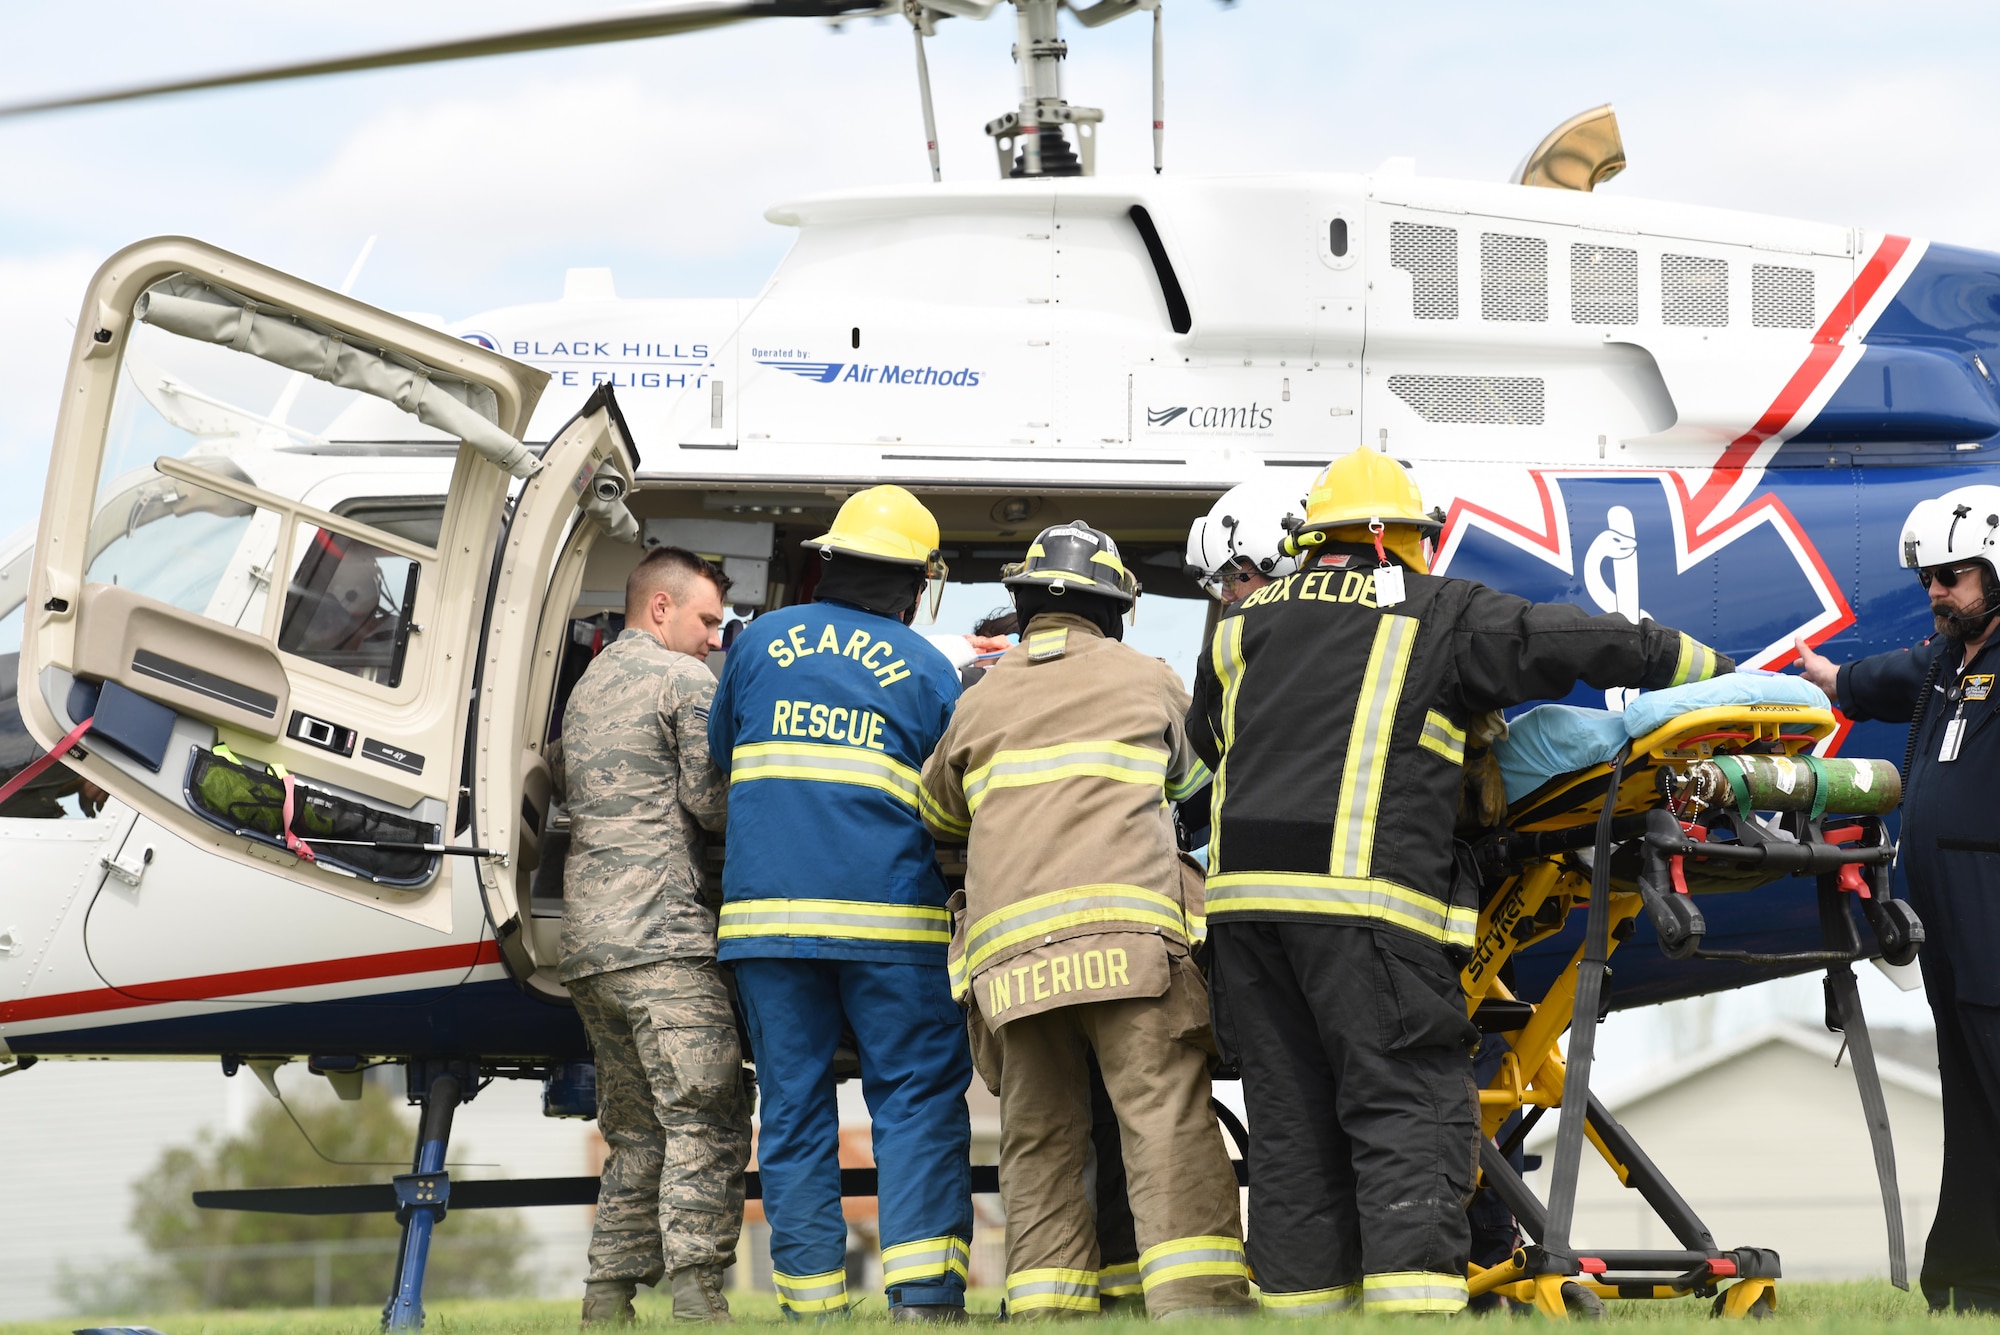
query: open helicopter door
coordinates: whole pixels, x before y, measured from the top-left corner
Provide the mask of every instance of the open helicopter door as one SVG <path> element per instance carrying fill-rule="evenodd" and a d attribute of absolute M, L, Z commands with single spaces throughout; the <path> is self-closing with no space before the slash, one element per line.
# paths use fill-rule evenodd
<path fill-rule="evenodd" d="M 80 775 L 198 847 L 245 866 L 448 933 L 454 932 L 452 883 L 476 875 L 470 857 L 440 855 L 440 845 L 464 844 L 459 800 L 485 604 L 510 489 L 521 476 L 530 495 L 547 464 L 519 442 L 547 376 L 475 346 L 189 239 L 164 237 L 129 246 L 102 266 L 84 302 L 56 432 L 28 602 L 19 680 L 23 720 L 41 744 L 64 750 Z M 427 523 L 374 525 L 297 499 L 356 454 L 365 468 L 407 470 L 413 497 L 447 495 Z"/>
<path fill-rule="evenodd" d="M 482 861 L 478 870 L 490 918 L 508 971 L 529 991 L 565 1005 L 570 997 L 555 975 L 559 942 L 553 934 L 534 933 L 531 899 L 555 783 L 545 738 L 572 613 L 592 549 L 602 539 L 638 544 L 641 527 L 621 501 L 635 478 L 640 458 L 610 385 L 600 385 L 554 438 L 546 453 L 547 470 L 524 483 L 496 563 L 476 684 L 475 762 L 469 774 L 472 822 L 466 836 L 510 856 Z"/>

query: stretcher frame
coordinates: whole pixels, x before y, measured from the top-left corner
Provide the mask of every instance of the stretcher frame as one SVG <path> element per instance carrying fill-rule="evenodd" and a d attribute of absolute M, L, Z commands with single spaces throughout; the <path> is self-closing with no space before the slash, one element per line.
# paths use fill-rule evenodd
<path fill-rule="evenodd" d="M 1510 805 L 1506 828 L 1487 835 L 1476 848 L 1483 867 L 1503 877 L 1480 911 L 1472 955 L 1461 973 L 1469 1012 L 1485 1033 L 1502 1035 L 1509 1046 L 1480 1094 L 1480 1182 L 1506 1204 L 1531 1242 L 1494 1267 L 1469 1266 L 1469 1294 L 1506 1296 L 1556 1319 L 1601 1313 L 1603 1300 L 1711 1297 L 1718 1315 L 1738 1318 L 1775 1312 L 1781 1267 L 1776 1251 L 1756 1247 L 1720 1248 L 1705 1223 L 1589 1088 L 1589 1075 L 1609 958 L 1643 911 L 1650 914 L 1669 955 L 1828 966 L 1829 1024 L 1837 1018 L 1852 1051 L 1884 1195 L 1894 1282 L 1907 1289 L 1900 1204 L 1883 1097 L 1850 963 L 1880 954 L 1904 963 L 1923 936 L 1906 904 L 1890 908 L 1889 862 L 1895 853 L 1878 816 L 1846 821 L 1830 843 L 1825 818 L 1784 817 L 1781 834 L 1795 846 L 1763 854 L 1757 874 L 1817 876 L 1823 949 L 1770 956 L 1700 949 L 1700 921 L 1681 874 L 1723 859 L 1745 863 L 1773 826 L 1743 817 L 1734 849 L 1708 842 L 1707 831 L 1678 822 L 1661 771 L 1744 749 L 1798 756 L 1834 732 L 1838 721 L 1825 709 L 1778 705 L 1732 705 L 1693 711 L 1622 748 L 1615 760 L 1559 777 Z M 1681 1244 L 1678 1250 L 1591 1250 L 1569 1240 L 1581 1150 L 1587 1139 L 1627 1188 L 1636 1190 Z M 1537 1002 L 1516 997 L 1500 979 L 1501 967 L 1517 952 L 1557 934 L 1579 907 L 1586 912 L 1585 940 Z M 1547 1204 L 1535 1198 L 1507 1155 L 1549 1108 L 1562 1109 Z M 1638 889 L 1613 888 L 1614 857 L 1638 855 Z M 1850 911 L 1850 898 L 1859 898 L 1876 940 L 1864 946 Z M 1516 1112 L 1527 1117 L 1504 1151 L 1494 1138 Z"/>

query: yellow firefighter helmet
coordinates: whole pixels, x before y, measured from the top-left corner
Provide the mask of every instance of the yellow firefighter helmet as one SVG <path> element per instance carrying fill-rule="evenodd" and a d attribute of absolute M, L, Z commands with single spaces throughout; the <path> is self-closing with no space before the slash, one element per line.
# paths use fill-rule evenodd
<path fill-rule="evenodd" d="M 897 485 L 880 485 L 857 492 L 842 504 L 828 532 L 802 544 L 809 549 L 840 552 L 873 560 L 912 565 L 934 574 L 940 564 L 938 521 L 911 492 Z"/>
<path fill-rule="evenodd" d="M 1424 511 L 1421 493 L 1407 471 L 1397 461 L 1364 446 L 1330 463 L 1317 477 L 1307 496 L 1305 530 L 1325 530 L 1352 524 L 1371 525 L 1375 523 L 1412 525 L 1427 533 L 1435 533 L 1442 525 Z"/>

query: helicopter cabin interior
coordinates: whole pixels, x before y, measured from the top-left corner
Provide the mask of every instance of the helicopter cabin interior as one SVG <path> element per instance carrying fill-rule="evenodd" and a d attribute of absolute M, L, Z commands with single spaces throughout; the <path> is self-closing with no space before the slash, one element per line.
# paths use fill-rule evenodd
<path fill-rule="evenodd" d="M 715 561 L 730 579 L 723 650 L 711 653 L 708 666 L 720 675 L 735 631 L 761 612 L 812 600 L 815 557 L 800 544 L 825 531 L 841 501 L 861 484 L 750 490 L 738 484 L 652 484 L 630 492 L 623 499 L 642 529 L 640 543 L 609 542 L 599 533 L 582 557 L 556 672 L 547 692 L 540 727 L 524 727 L 524 736 L 541 738 L 524 760 L 524 802 L 548 792 L 547 805 L 524 815 L 521 831 L 523 862 L 532 863 L 522 917 L 532 924 L 530 950 L 539 967 L 551 967 L 557 957 L 569 818 L 541 775 L 561 735 L 564 704 L 592 658 L 624 628 L 624 582 L 647 548 L 679 546 Z M 1173 665 L 1188 685 L 1217 608 L 1182 568 L 1187 529 L 1214 499 L 1208 492 L 1001 491 L 990 489 L 931 489 L 911 488 L 939 520 L 942 552 L 949 574 L 933 621 L 921 607 L 914 629 L 928 635 L 968 635 L 1011 609 L 1000 577 L 1005 563 L 1021 560 L 1034 534 L 1049 526 L 1080 519 L 1111 534 L 1141 585 L 1140 602 L 1125 628 L 1126 642 Z M 551 589 L 566 583 L 560 566 Z"/>

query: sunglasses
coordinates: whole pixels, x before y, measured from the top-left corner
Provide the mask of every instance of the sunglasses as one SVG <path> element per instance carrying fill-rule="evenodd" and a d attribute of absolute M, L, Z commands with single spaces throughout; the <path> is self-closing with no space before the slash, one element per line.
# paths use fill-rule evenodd
<path fill-rule="evenodd" d="M 1198 580 L 1199 585 L 1213 597 L 1219 600 L 1225 600 L 1225 594 L 1232 589 L 1256 577 L 1256 572 L 1242 569 L 1241 567 L 1226 567 L 1221 571 L 1202 577 Z"/>
<path fill-rule="evenodd" d="M 1945 589 L 1953 588 L 1961 577 L 1977 572 L 1982 565 L 1979 561 L 1952 566 L 1941 566 L 1918 569 L 1918 577 L 1923 588 L 1929 589 L 1934 582 Z"/>

